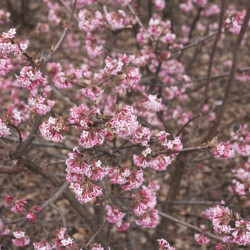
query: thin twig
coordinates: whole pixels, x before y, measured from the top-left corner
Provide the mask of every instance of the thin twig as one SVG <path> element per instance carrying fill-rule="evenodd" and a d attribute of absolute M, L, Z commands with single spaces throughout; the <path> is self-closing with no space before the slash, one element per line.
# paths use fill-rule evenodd
<path fill-rule="evenodd" d="M 203 114 L 200 113 L 196 115 L 189 119 L 187 123 L 183 125 L 183 126 L 176 135 L 178 137 L 187 126 L 194 120 L 198 117 L 199 117 Z"/>
<path fill-rule="evenodd" d="M 192 229 L 201 233 L 203 233 L 203 230 L 186 222 L 184 222 L 172 216 L 167 214 L 160 211 L 158 211 L 158 214 L 163 217 L 170 220 L 187 227 Z M 208 232 L 204 232 L 206 235 L 213 239 L 220 240 L 218 241 L 223 241 L 222 238 Z"/>
<path fill-rule="evenodd" d="M 209 140 L 216 134 L 217 130 L 223 118 L 224 113 L 226 109 L 226 106 L 230 97 L 232 86 L 238 63 L 239 50 L 243 39 L 247 29 L 250 16 L 250 0 L 248 3 L 248 7 L 246 13 L 239 35 L 238 35 L 236 43 L 233 50 L 233 56 L 232 65 L 229 76 L 226 86 L 225 93 L 224 95 L 222 104 L 218 110 L 216 114 L 216 118 L 214 124 L 209 130 L 202 142 L 205 142 Z"/>
<path fill-rule="evenodd" d="M 96 232 L 91 238 L 86 245 L 86 249 L 89 245 L 95 238 L 100 232 L 104 227 L 106 225 L 107 221 L 106 219 L 104 222 L 99 228 Z"/>

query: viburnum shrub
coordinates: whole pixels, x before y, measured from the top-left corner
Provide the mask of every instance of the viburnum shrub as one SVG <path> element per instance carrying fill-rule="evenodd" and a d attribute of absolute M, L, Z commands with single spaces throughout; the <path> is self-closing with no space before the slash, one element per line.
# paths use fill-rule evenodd
<path fill-rule="evenodd" d="M 202 245 L 207 245 L 207 249 L 247 249 L 250 244 L 250 223 L 249 218 L 250 194 L 250 165 L 249 82 L 250 78 L 249 51 L 250 1 L 202 0 L 169 1 L 159 0 L 147 1 L 131 0 L 3 0 L 0 4 L 0 159 L 0 249 L 14 249 L 18 248 L 43 250 L 58 249 L 203 249 Z"/>

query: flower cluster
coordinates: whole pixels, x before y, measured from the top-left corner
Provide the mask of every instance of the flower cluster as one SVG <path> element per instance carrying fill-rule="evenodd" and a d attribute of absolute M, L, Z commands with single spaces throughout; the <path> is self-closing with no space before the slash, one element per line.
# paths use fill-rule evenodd
<path fill-rule="evenodd" d="M 25 236 L 25 232 L 24 232 L 20 230 L 13 232 L 13 234 L 15 238 L 16 239 L 12 239 L 12 242 L 15 246 L 22 247 L 29 245 L 30 241 L 30 239 L 29 238 Z"/>
<path fill-rule="evenodd" d="M 213 153 L 215 157 L 225 159 L 232 158 L 234 156 L 234 152 L 230 144 L 225 142 L 221 142 L 215 147 L 217 148 L 213 149 Z"/>
<path fill-rule="evenodd" d="M 218 205 L 207 209 L 202 213 L 205 217 L 210 219 L 213 225 L 215 231 L 221 234 L 224 234 L 224 238 L 229 242 L 231 240 L 235 243 L 242 246 L 246 246 L 246 245 L 250 244 L 250 222 L 246 220 L 239 220 L 239 215 L 237 214 L 234 216 L 232 212 L 229 208 L 221 206 L 222 205 Z"/>
<path fill-rule="evenodd" d="M 232 145 L 233 149 L 239 154 L 243 156 L 249 156 L 250 154 L 250 133 L 247 129 L 247 125 L 243 125 L 245 126 L 240 126 L 240 127 L 236 132 L 232 132 L 231 134 L 232 138 L 235 142 Z"/>
<path fill-rule="evenodd" d="M 5 124 L 1 118 L 0 119 L 0 137 L 5 137 L 9 135 L 10 133 L 9 129 Z"/>
<path fill-rule="evenodd" d="M 61 116 L 56 118 L 50 117 L 48 121 L 43 122 L 41 126 L 40 124 L 40 131 L 45 140 L 50 140 L 57 143 L 61 142 L 64 138 L 64 136 L 60 133 L 63 131 L 67 131 L 68 129 L 65 124 Z"/>
<path fill-rule="evenodd" d="M 80 11 L 78 16 L 79 18 L 79 28 L 84 31 L 87 32 L 92 32 L 97 29 L 102 29 L 104 22 L 103 16 L 100 11 L 93 12 L 93 11 L 85 9 L 84 9 Z"/>
<path fill-rule="evenodd" d="M 72 249 L 80 249 L 75 247 L 77 247 L 77 246 L 73 239 L 69 236 L 66 234 L 67 230 L 66 228 L 61 228 L 61 229 L 57 231 L 56 236 L 55 242 L 52 244 L 52 248 L 55 249 L 61 248 L 62 247 L 66 247 Z"/>
<path fill-rule="evenodd" d="M 35 222 L 37 218 L 36 215 L 36 213 L 38 213 L 42 210 L 41 207 L 37 206 L 36 206 L 28 212 L 25 216 L 26 220 L 28 220 L 32 222 Z"/>
<path fill-rule="evenodd" d="M 35 96 L 37 97 L 32 97 L 28 99 L 28 103 L 32 111 L 33 111 L 41 115 L 44 115 L 51 110 L 55 103 L 55 101 L 48 100 L 48 99 L 41 96 Z"/>
<path fill-rule="evenodd" d="M 119 208 L 116 208 L 108 205 L 106 206 L 107 212 L 107 220 L 111 223 L 115 224 L 115 229 L 118 231 L 126 231 L 130 224 L 129 222 L 124 222 L 123 219 L 126 214 L 126 213 L 121 212 Z"/>
<path fill-rule="evenodd" d="M 81 104 L 81 105 L 73 107 L 70 110 L 70 115 L 68 119 L 69 123 L 74 127 L 78 129 L 83 129 L 82 133 L 79 139 L 79 145 L 80 145 L 86 148 L 90 148 L 97 145 L 101 145 L 104 141 L 105 135 L 107 134 L 107 130 L 105 129 L 98 128 L 95 123 L 99 121 L 98 118 L 101 114 L 99 109 L 95 108 L 94 107 L 91 111 L 85 104 Z"/>
<path fill-rule="evenodd" d="M 232 184 L 233 183 L 229 188 L 232 194 L 237 194 L 240 196 L 247 196 L 250 192 L 250 181 L 249 183 L 250 177 L 250 160 L 247 160 L 249 161 L 240 166 L 233 169 L 232 171 L 234 175 L 235 179 L 232 180 Z M 248 204 L 250 207 L 250 200 L 248 200 Z"/>
<path fill-rule="evenodd" d="M 206 230 L 205 225 L 200 225 L 202 232 L 203 233 L 199 233 L 198 235 L 198 233 L 194 235 L 195 241 L 196 239 L 197 244 L 202 245 L 208 244 L 207 243 L 211 240 L 206 236 L 205 231 Z"/>
<path fill-rule="evenodd" d="M 31 67 L 33 66 L 25 66 L 21 71 L 19 76 L 17 76 L 17 81 L 20 85 L 28 90 L 32 90 L 36 88 L 41 85 L 45 85 L 47 80 L 45 80 L 47 79 L 42 77 L 42 73 L 40 71 L 33 68 Z"/>
<path fill-rule="evenodd" d="M 243 20 L 245 16 L 246 12 L 245 10 L 241 11 L 238 11 L 230 9 L 226 12 L 226 17 L 224 25 L 225 28 L 234 34 L 239 34 Z"/>
<path fill-rule="evenodd" d="M 157 240 L 159 243 L 159 250 L 175 250 L 175 248 L 170 246 L 170 245 L 166 240 L 162 238 L 163 239 L 159 239 Z"/>
<path fill-rule="evenodd" d="M 118 10 L 117 12 L 113 12 L 107 13 L 107 15 L 106 17 L 108 22 L 112 29 L 121 29 L 128 24 L 128 18 L 127 20 L 126 15 L 124 11 L 122 10 Z"/>
<path fill-rule="evenodd" d="M 5 198 L 5 202 L 8 204 L 9 203 L 13 204 L 12 205 L 11 211 L 15 213 L 20 213 L 25 210 L 24 206 L 25 206 L 26 203 L 27 205 L 27 200 L 24 198 L 15 197 L 11 196 L 6 196 Z"/>
<path fill-rule="evenodd" d="M 80 203 L 85 203 L 91 201 L 96 200 L 96 198 L 102 194 L 102 189 L 98 186 L 93 183 L 92 180 L 96 181 L 101 180 L 105 177 L 107 173 L 105 168 L 101 167 L 101 161 L 86 163 L 83 154 L 76 148 L 75 151 L 69 153 L 69 157 L 66 161 L 67 168 L 66 169 L 67 175 L 66 179 L 70 184 L 70 188 L 75 194 Z"/>
<path fill-rule="evenodd" d="M 156 18 L 151 18 L 149 21 L 149 26 L 146 32 L 142 29 L 141 28 L 139 32 L 137 35 L 137 39 L 138 43 L 145 44 L 150 40 L 150 38 L 154 39 L 155 41 L 159 41 L 163 43 L 172 43 L 176 37 L 171 31 L 171 26 L 170 21 L 163 21 L 158 17 Z"/>

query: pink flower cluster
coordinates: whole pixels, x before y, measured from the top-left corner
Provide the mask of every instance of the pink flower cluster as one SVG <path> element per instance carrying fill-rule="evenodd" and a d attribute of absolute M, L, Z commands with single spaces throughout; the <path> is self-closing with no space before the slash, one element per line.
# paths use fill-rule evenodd
<path fill-rule="evenodd" d="M 106 206 L 107 212 L 107 219 L 110 223 L 115 224 L 115 229 L 118 231 L 126 231 L 130 225 L 130 223 L 128 222 L 124 222 L 123 219 L 126 214 L 126 213 L 121 212 L 119 208 L 116 208 L 108 205 Z"/>
<path fill-rule="evenodd" d="M 10 203 L 13 205 L 11 209 L 12 212 L 16 213 L 20 213 L 25 210 L 24 205 L 27 204 L 27 200 L 23 198 L 23 199 L 18 197 L 8 196 L 6 196 L 5 199 L 5 201 L 7 204 Z"/>
<path fill-rule="evenodd" d="M 29 245 L 30 241 L 30 239 L 29 238 L 25 236 L 25 232 L 24 232 L 20 230 L 13 232 L 13 234 L 15 238 L 16 239 L 12 239 L 12 242 L 15 246 L 22 247 Z"/>
<path fill-rule="evenodd" d="M 69 183 L 70 181 L 70 188 L 75 194 L 80 203 L 85 203 L 91 201 L 96 200 L 96 198 L 102 194 L 102 189 L 98 186 L 91 182 L 93 181 L 101 180 L 105 177 L 107 173 L 105 168 L 101 167 L 101 161 L 87 163 L 85 162 L 83 154 L 76 148 L 74 152 L 68 153 L 69 157 L 66 161 L 67 169 L 66 167 L 67 176 L 66 178 Z"/>
<path fill-rule="evenodd" d="M 114 131 L 117 135 L 125 139 L 129 139 L 133 143 L 140 143 L 145 146 L 149 142 L 150 138 L 150 130 L 147 128 L 141 126 L 137 120 L 136 114 L 135 116 L 133 107 L 127 105 L 122 108 L 118 114 L 117 114 L 109 121 L 109 125 Z"/>
<path fill-rule="evenodd" d="M 0 24 L 5 24 L 9 22 L 10 20 L 10 13 L 9 12 L 5 12 L 5 11 L 0 9 Z"/>
<path fill-rule="evenodd" d="M 233 149 L 239 154 L 243 156 L 249 156 L 250 154 L 250 133 L 247 129 L 247 125 L 243 125 L 245 126 L 240 126 L 240 127 L 236 132 L 232 132 L 231 134 L 232 138 L 235 142 L 232 145 Z"/>
<path fill-rule="evenodd" d="M 104 24 L 104 20 L 103 16 L 100 11 L 97 11 L 95 12 L 91 10 L 84 9 L 80 11 L 78 16 L 79 18 L 79 28 L 84 31 L 87 32 L 91 32 L 97 29 L 102 29 L 102 28 Z"/>
<path fill-rule="evenodd" d="M 9 129 L 0 117 L 0 137 L 5 137 L 9 135 L 10 134 L 10 130 Z"/>
<path fill-rule="evenodd" d="M 28 103 L 30 107 L 31 110 L 41 115 L 44 115 L 51 110 L 55 103 L 55 101 L 48 100 L 48 99 L 41 96 L 35 96 L 37 97 L 32 97 L 28 99 Z"/>
<path fill-rule="evenodd" d="M 45 85 L 47 81 L 45 77 L 44 79 L 42 76 L 42 74 L 40 71 L 33 68 L 31 67 L 33 66 L 25 66 L 21 71 L 19 76 L 17 76 L 17 81 L 20 85 L 28 90 L 32 90 L 36 88 L 41 85 Z"/>
<path fill-rule="evenodd" d="M 56 234 L 56 238 L 52 244 L 50 244 L 46 241 L 44 240 L 40 242 L 37 242 L 33 243 L 34 249 L 35 250 L 43 250 L 62 249 L 72 249 L 77 250 L 81 249 L 79 247 L 69 235 L 67 235 L 67 230 L 66 228 L 62 228 L 59 230 L 57 230 Z"/>
<path fill-rule="evenodd" d="M 205 225 L 200 225 L 202 232 L 203 233 L 199 233 L 198 235 L 198 233 L 194 235 L 195 241 L 196 239 L 197 244 L 202 245 L 204 245 L 208 243 L 209 241 L 210 243 L 210 239 L 206 236 L 205 232 L 206 230 Z"/>
<path fill-rule="evenodd" d="M 248 196 L 249 193 L 250 195 L 250 181 L 249 183 L 250 177 L 250 160 L 247 160 L 249 161 L 240 166 L 233 169 L 232 171 L 236 179 L 233 179 L 232 182 L 233 183 L 229 188 L 232 194 L 237 194 L 240 196 Z M 248 204 L 250 207 L 250 200 L 248 200 Z"/>
<path fill-rule="evenodd" d="M 44 138 L 44 139 L 52 141 L 57 143 L 61 142 L 64 138 L 64 136 L 60 133 L 63 131 L 67 131 L 68 129 L 65 124 L 61 116 L 56 118 L 50 117 L 49 120 L 42 123 L 39 128 L 41 133 Z"/>
<path fill-rule="evenodd" d="M 175 248 L 170 246 L 170 245 L 166 240 L 162 238 L 163 239 L 159 239 L 157 240 L 159 243 L 159 250 L 175 250 Z"/>
<path fill-rule="evenodd" d="M 80 145 L 86 148 L 90 148 L 97 145 L 101 145 L 104 141 L 105 135 L 107 134 L 107 130 L 96 127 L 94 123 L 98 121 L 97 117 L 101 115 L 99 109 L 95 108 L 94 107 L 91 111 L 85 104 L 81 104 L 81 105 L 73 107 L 70 110 L 70 115 L 68 119 L 69 123 L 72 124 L 75 128 L 79 129 L 83 129 L 82 133 L 79 139 L 79 145 Z"/>
<path fill-rule="evenodd" d="M 115 12 L 111 12 L 107 13 L 106 17 L 108 22 L 112 29 L 121 29 L 125 27 L 129 22 L 124 11 L 123 10 L 119 10 Z"/>
<path fill-rule="evenodd" d="M 107 58 L 106 56 L 105 62 L 105 66 L 104 70 L 107 74 L 112 75 L 116 75 L 122 70 L 123 66 L 124 65 L 122 61 L 112 58 L 108 56 Z"/>
<path fill-rule="evenodd" d="M 140 226 L 146 228 L 155 228 L 157 226 L 159 219 L 158 211 L 155 209 L 151 209 L 153 210 L 146 211 L 139 219 L 135 220 L 135 223 Z"/>
<path fill-rule="evenodd" d="M 205 217 L 210 219 L 213 225 L 215 231 L 221 234 L 224 234 L 225 241 L 228 242 L 231 240 L 235 243 L 242 246 L 246 246 L 246 245 L 250 244 L 250 221 L 244 220 L 239 220 L 239 215 L 235 215 L 235 217 L 234 217 L 232 212 L 229 208 L 221 206 L 222 205 L 218 205 L 207 209 L 202 213 Z"/>
<path fill-rule="evenodd" d="M 239 34 L 243 20 L 245 16 L 246 12 L 246 10 L 241 11 L 237 11 L 233 9 L 229 9 L 226 13 L 226 19 L 224 25 L 225 28 L 234 34 Z"/>
<path fill-rule="evenodd" d="M 178 151 L 182 149 L 182 144 L 179 138 L 177 137 L 173 139 L 175 140 L 170 140 L 167 138 L 169 134 L 164 131 L 160 131 L 156 135 L 159 141 L 164 148 L 162 152 L 161 150 L 156 156 L 151 155 L 152 151 L 148 146 L 139 156 L 134 154 L 133 159 L 134 163 L 136 166 L 145 168 L 146 167 L 150 167 L 158 171 L 164 171 L 171 163 L 174 160 L 178 153 Z M 164 155 L 164 154 L 168 154 L 169 155 Z"/>
<path fill-rule="evenodd" d="M 160 41 L 163 43 L 173 43 L 174 39 L 176 38 L 175 34 L 171 32 L 171 26 L 170 21 L 163 21 L 158 17 L 154 18 L 151 18 L 149 21 L 149 26 L 146 32 L 142 29 L 141 28 L 139 32 L 137 35 L 137 39 L 138 43 L 143 44 L 149 43 L 150 37 L 156 41 Z"/>
<path fill-rule="evenodd" d="M 234 156 L 234 152 L 230 144 L 225 142 L 221 142 L 215 147 L 217 148 L 213 149 L 213 153 L 215 157 L 225 159 L 232 158 Z"/>
<path fill-rule="evenodd" d="M 37 206 L 36 206 L 30 210 L 25 216 L 26 220 L 28 220 L 32 222 L 35 222 L 37 218 L 36 215 L 36 213 L 38 213 L 42 210 L 41 207 Z"/>

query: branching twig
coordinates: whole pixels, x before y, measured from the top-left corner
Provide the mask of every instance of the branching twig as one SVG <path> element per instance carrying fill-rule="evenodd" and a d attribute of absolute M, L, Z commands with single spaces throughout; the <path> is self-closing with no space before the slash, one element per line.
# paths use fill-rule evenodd
<path fill-rule="evenodd" d="M 228 102 L 231 92 L 232 85 L 237 67 L 238 63 L 238 56 L 240 47 L 244 36 L 247 29 L 250 15 L 250 2 L 248 2 L 248 6 L 244 20 L 239 34 L 237 38 L 237 41 L 234 47 L 233 52 L 233 56 L 232 65 L 229 76 L 228 81 L 226 85 L 225 93 L 223 99 L 222 105 L 221 106 L 218 110 L 216 114 L 216 119 L 213 126 L 212 126 L 203 140 L 203 142 L 205 142 L 209 140 L 215 135 L 220 124 L 223 118 L 224 113 L 226 109 L 226 106 Z"/>
<path fill-rule="evenodd" d="M 201 229 L 186 222 L 184 222 L 172 216 L 167 214 L 160 211 L 158 211 L 158 214 L 163 217 L 177 223 L 187 227 L 201 233 L 203 233 L 202 229 Z M 204 232 L 206 235 L 213 239 L 220 240 L 218 241 L 223 241 L 222 238 L 208 232 Z"/>

